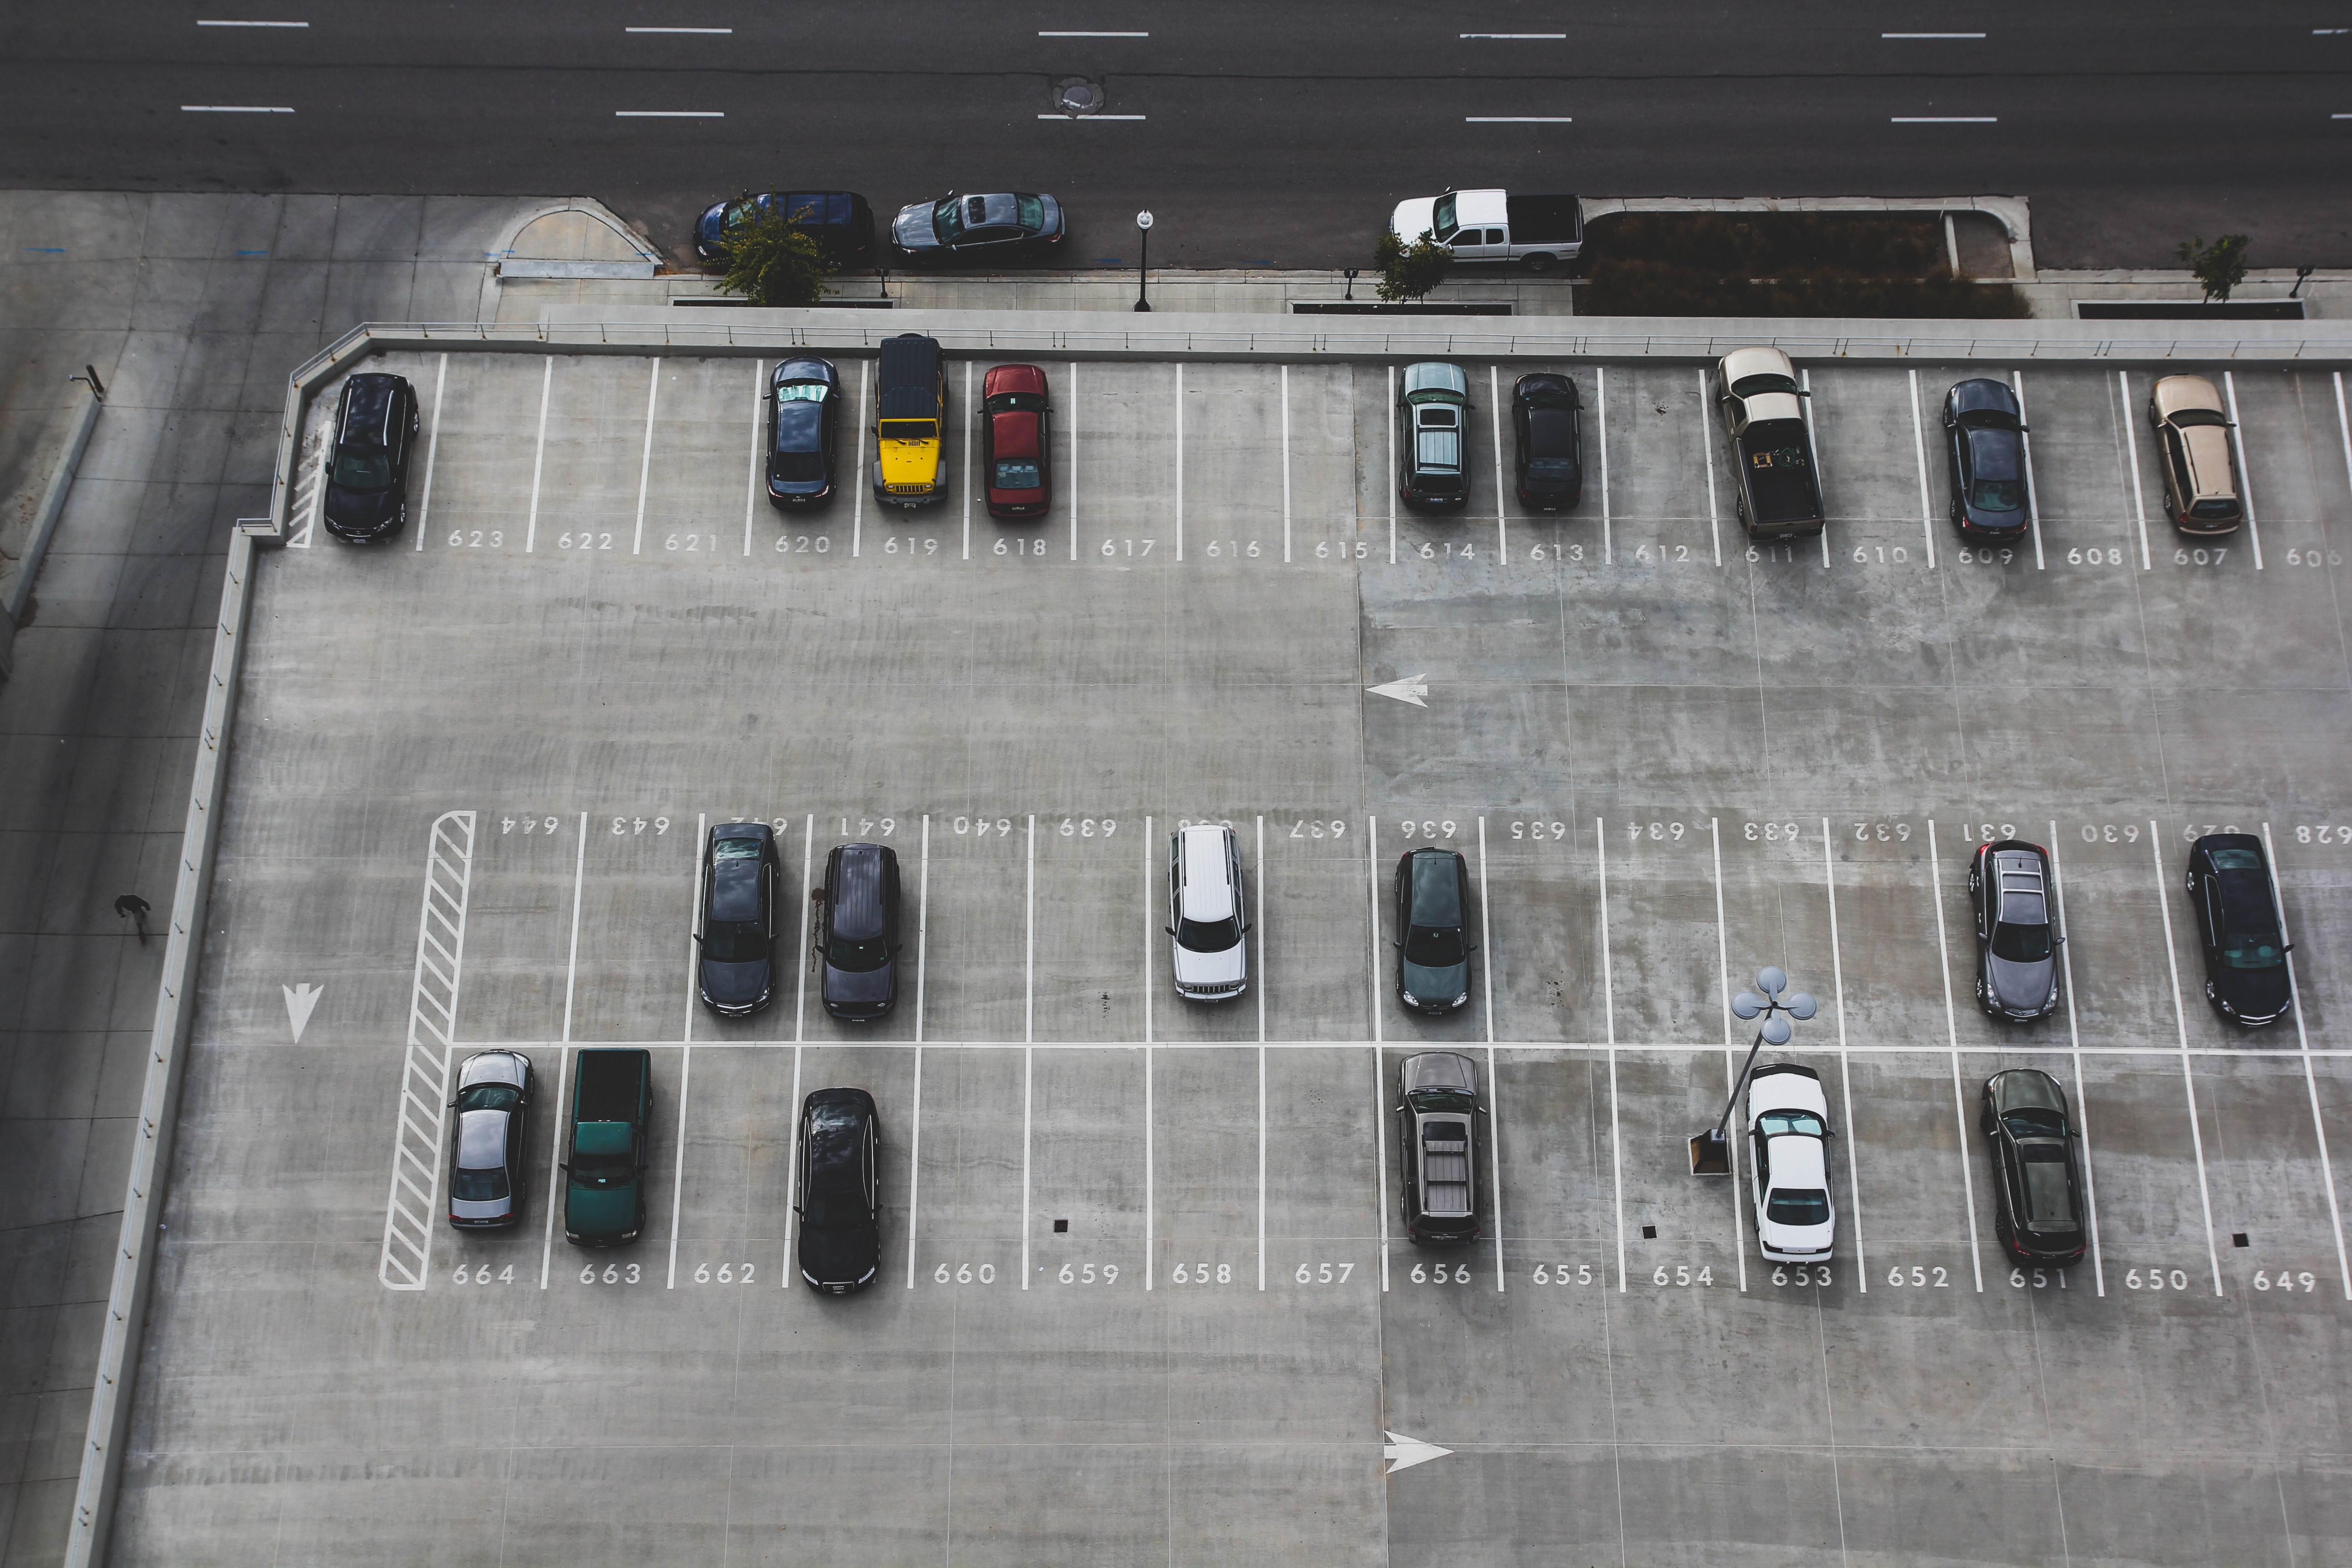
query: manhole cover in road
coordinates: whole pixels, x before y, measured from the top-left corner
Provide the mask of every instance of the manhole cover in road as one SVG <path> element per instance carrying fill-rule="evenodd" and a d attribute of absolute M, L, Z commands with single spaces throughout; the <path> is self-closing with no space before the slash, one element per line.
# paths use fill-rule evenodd
<path fill-rule="evenodd" d="M 1106 95 L 1101 84 L 1082 79 L 1069 79 L 1057 84 L 1055 106 L 1064 114 L 1083 115 L 1099 111 L 1106 102 Z"/>

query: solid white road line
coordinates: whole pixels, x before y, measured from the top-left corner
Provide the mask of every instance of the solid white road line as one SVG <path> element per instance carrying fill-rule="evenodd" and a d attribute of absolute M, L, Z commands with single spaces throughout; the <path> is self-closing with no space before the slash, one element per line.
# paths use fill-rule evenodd
<path fill-rule="evenodd" d="M 1280 369 L 1284 563 L 1292 563 L 1292 491 L 1290 411 L 1288 365 L 1285 363 Z"/>
<path fill-rule="evenodd" d="M 222 20 L 197 20 L 195 25 L 201 27 L 268 28 L 307 29 L 310 24 L 305 21 Z"/>
<path fill-rule="evenodd" d="M 1395 409 L 1395 367 L 1391 365 L 1387 368 L 1387 395 L 1383 416 L 1386 434 L 1386 464 L 1383 482 L 1388 495 L 1389 557 L 1391 565 L 1397 563 L 1397 501 L 1395 440 L 1396 416 Z"/>
<path fill-rule="evenodd" d="M 551 1263 L 552 1233 L 558 1210 L 562 1206 L 564 1189 L 561 1169 L 562 1131 L 567 1119 L 564 1091 L 567 1080 L 570 1048 L 567 1043 L 558 1048 L 558 1081 L 550 1121 L 550 1156 L 544 1193 L 547 1212 L 543 1230 L 542 1260 L 539 1287 L 543 1290 L 548 1288 Z"/>
<path fill-rule="evenodd" d="M 1183 459 L 1184 366 L 1181 362 L 1175 366 L 1174 482 L 1175 558 L 1180 563 L 1183 559 L 1184 536 L 1183 517 Z"/>
<path fill-rule="evenodd" d="M 1496 491 L 1497 552 L 1498 563 L 1507 564 L 1507 522 L 1501 449 L 1501 421 L 1496 413 L 1500 406 L 1498 367 L 1490 364 L 1490 408 L 1489 422 L 1493 453 L 1493 468 Z"/>
<path fill-rule="evenodd" d="M 1718 976 L 1725 1057 L 1727 1099 L 1737 1095 L 1738 1071 L 1735 1059 L 1738 1047 L 1732 1031 L 1730 1005 L 1731 980 L 1727 958 L 1727 936 L 1724 908 L 1718 820 L 1710 818 L 1710 840 L 1718 942 Z M 1741 1211 L 1738 1157 L 1730 1160 L 1731 1205 L 1735 1229 L 1735 1257 L 1738 1262 L 1740 1290 L 1748 1289 L 1745 1253 L 1744 1219 Z"/>
<path fill-rule="evenodd" d="M 283 106 L 185 105 L 180 108 L 184 112 L 274 114 L 292 114 L 296 112 L 292 107 Z"/>
<path fill-rule="evenodd" d="M 971 540 L 972 452 L 975 444 L 971 428 L 966 430 L 963 440 L 961 497 L 961 544 L 963 560 L 971 559 Z M 964 364 L 963 391 L 963 405 L 968 412 L 973 412 L 972 391 L 973 363 L 968 359 Z M 975 427 L 978 422 L 976 416 L 972 421 Z"/>
<path fill-rule="evenodd" d="M 1148 815 L 1144 832 L 1142 860 L 1143 955 L 1142 985 L 1144 1018 L 1144 1185 L 1146 1195 L 1144 1253 L 1144 1281 L 1146 1290 L 1153 1289 L 1156 1272 L 1156 1232 L 1154 1064 L 1152 1055 L 1152 1016 L 1154 950 L 1159 929 L 1154 923 L 1151 882 L 1154 849 L 1154 818 Z"/>
<path fill-rule="evenodd" d="M 1478 820 L 1480 921 L 1481 928 L 1481 949 L 1486 956 L 1480 968 L 1483 989 L 1486 1036 L 1490 1047 L 1496 1039 L 1493 1002 L 1493 972 L 1494 961 L 1487 896 L 1487 863 L 1485 829 L 1486 820 L 1482 815 Z"/>
<path fill-rule="evenodd" d="M 2286 924 L 2283 896 L 2278 888 L 2279 868 L 2269 823 L 2264 822 L 2262 830 L 2271 866 L 2273 893 L 2285 959 L 2299 1049 L 2303 1052 L 2303 1064 L 2339 1266 L 2339 1274 L 2347 1301 L 2352 1300 L 2352 1261 L 2348 1261 L 2339 1204 L 2333 1179 L 2332 1165 L 2308 1045 L 2306 1026 L 2292 956 L 2292 935 Z"/>
<path fill-rule="evenodd" d="M 1151 37 L 1149 31 L 1053 30 L 1040 30 L 1036 36 L 1043 37 L 1086 37 L 1089 38 L 1127 37 L 1139 38 Z"/>
<path fill-rule="evenodd" d="M 588 816 L 584 811 L 580 814 L 579 838 L 575 854 L 575 875 L 570 933 L 562 1039 L 567 1044 L 572 1040 L 580 925 L 584 881 L 584 848 L 586 840 Z"/>
<path fill-rule="evenodd" d="M 1486 818 L 1478 818 L 1481 949 L 1487 954 L 1481 967 L 1487 1045 L 1486 1053 L 1490 1130 L 1488 1139 L 1490 1160 L 1490 1184 L 1497 1292 L 1507 1289 L 1503 1249 L 1504 1221 L 1499 1174 L 1500 1112 L 1499 1076 L 1496 1058 L 1493 992 L 1493 958 L 1488 894 Z"/>
<path fill-rule="evenodd" d="M 1041 112 L 1036 117 L 1042 121 L 1139 121 L 1147 119 L 1144 114 L 1114 114 L 1096 113 L 1078 115 L 1052 112 Z"/>
<path fill-rule="evenodd" d="M 1715 564 L 1719 568 L 1722 563 L 1717 479 L 1711 417 L 1708 412 L 1707 373 L 1702 366 L 1697 373 L 1699 384 L 1700 432 L 1702 442 L 1702 464 L 1706 479 L 1710 533 Z"/>
<path fill-rule="evenodd" d="M 796 1046 L 804 1038 L 804 1010 L 807 976 L 811 966 L 809 942 L 810 904 L 814 901 L 803 895 L 799 900 L 800 908 L 799 934 L 795 965 L 797 976 L 793 1040 Z M 803 879 L 815 876 L 813 856 L 814 814 L 805 818 L 803 868 Z"/>
<path fill-rule="evenodd" d="M 1933 902 L 1937 933 L 1939 967 L 1947 1020 L 1959 1159 L 1970 1240 L 1971 1258 L 1979 1291 L 1982 1291 L 1982 1276 L 1969 1150 L 1969 1134 L 1960 1075 L 1956 1015 L 1950 975 L 1950 959 L 1940 879 L 1940 858 L 1934 818 L 1927 822 Z"/>
<path fill-rule="evenodd" d="M 1864 1240 L 1862 1205 L 1855 1145 L 1859 1141 L 1851 1099 L 1851 1069 L 1847 1048 L 1846 1017 L 1843 986 L 1842 956 L 1836 902 L 1833 854 L 1829 818 L 1821 819 L 1823 833 L 1825 880 L 1828 895 L 1834 991 L 1840 1047 L 1842 1096 L 1846 1135 L 1844 1140 L 1849 1167 L 1849 1186 L 1853 1209 L 1853 1231 L 1860 1293 L 1868 1293 L 1868 1269 Z"/>
<path fill-rule="evenodd" d="M 717 36 L 732 35 L 732 27 L 651 26 L 627 26 L 623 30 L 628 34 L 709 35 Z"/>
<path fill-rule="evenodd" d="M 763 384 L 764 362 L 755 358 L 753 364 L 752 435 L 748 472 L 742 553 L 747 559 L 751 554 L 754 512 L 761 488 L 761 468 L 765 444 L 762 415 L 765 410 L 765 391 Z M 651 434 L 649 426 L 647 438 L 649 447 Z"/>
<path fill-rule="evenodd" d="M 1998 117 L 1949 116 L 1946 117 L 1891 117 L 1890 122 L 1897 124 L 1998 123 Z"/>
<path fill-rule="evenodd" d="M 1613 966 L 1609 932 L 1605 820 L 1595 816 L 1598 863 L 1600 944 L 1603 968 L 1604 1006 L 1610 1089 L 1612 1194 L 1620 1293 L 1628 1290 L 1624 1225 L 1622 1211 L 1622 1137 L 1617 1072 L 1617 1054 L 1613 1016 Z"/>
<path fill-rule="evenodd" d="M 801 1091 L 803 1047 L 796 1043 L 793 1048 L 793 1068 L 789 1109 L 792 1131 L 788 1137 L 787 1185 L 784 1216 L 785 1231 L 783 1256 L 780 1268 L 780 1289 L 789 1289 L 796 1270 L 794 1250 L 794 1222 L 797 1215 L 797 1146 L 802 1117 Z"/>
<path fill-rule="evenodd" d="M 1605 564 L 1613 564 L 1613 531 L 1608 461 L 1606 375 L 1605 366 L 1596 366 L 1597 443 L 1600 463 L 1601 499 Z"/>
<path fill-rule="evenodd" d="M 635 513 L 632 554 L 642 553 L 643 529 L 649 486 L 650 458 L 652 449 L 659 385 L 665 361 L 660 355 L 652 358 L 641 463 L 640 483 Z"/>
<path fill-rule="evenodd" d="M 2028 428 L 2021 437 L 2024 463 L 2029 520 L 2033 537 L 2037 570 L 2045 569 L 2042 536 L 2039 522 L 2038 494 L 2033 477 L 2030 427 L 2022 385 L 2021 372 L 2011 371 L 2012 391 L 2018 400 L 2020 422 Z"/>
<path fill-rule="evenodd" d="M 927 971 L 928 896 L 929 849 L 930 817 L 928 813 L 923 816 L 919 868 L 914 1041 L 915 1045 L 908 1176 L 908 1207 L 907 1244 L 908 1289 L 915 1289 L 919 1202 L 923 1056 Z"/>
<path fill-rule="evenodd" d="M 541 493 L 547 417 L 551 388 L 552 355 L 543 359 L 542 392 L 538 416 L 532 483 L 529 505 L 526 553 L 535 551 L 535 528 Z"/>
<path fill-rule="evenodd" d="M 1920 405 L 1918 374 L 1915 368 L 1908 371 L 1911 414 L 1915 441 L 1915 452 L 1927 566 L 1933 570 L 1936 565 L 1936 532 L 1927 467 L 1925 457 L 1923 423 Z"/>
<path fill-rule="evenodd" d="M 2162 837 L 2157 822 L 2150 818 L 2150 847 L 2166 949 L 2186 1097 L 2215 1296 L 2223 1294 L 2210 1208 L 2210 1195 L 2185 1020 L 2180 996 L 2176 946 L 2169 920 L 2168 893 L 2165 886 L 2166 872 L 2161 855 Z"/>
<path fill-rule="evenodd" d="M 853 507 L 853 559 L 860 553 L 862 543 L 862 514 L 869 480 L 864 454 L 869 407 L 868 383 L 873 364 L 872 360 L 861 360 L 857 400 L 857 421 L 854 447 Z"/>
<path fill-rule="evenodd" d="M 1066 481 L 1066 502 L 1069 521 L 1070 560 L 1075 563 L 1078 560 L 1079 532 L 1078 510 L 1078 445 L 1076 421 L 1078 400 L 1076 362 L 1071 362 L 1067 368 L 1068 410 L 1066 439 L 1068 449 L 1067 472 Z"/>
<path fill-rule="evenodd" d="M 1266 1190 L 1265 1184 L 1266 1140 L 1266 982 L 1264 924 L 1265 914 L 1265 880 L 1264 849 L 1265 819 L 1261 814 L 1256 819 L 1256 850 L 1255 867 L 1258 880 L 1255 911 L 1257 971 L 1256 983 L 1258 1017 L 1257 1084 L 1258 1104 L 1258 1194 L 1257 1211 L 1258 1289 L 1265 1289 Z"/>
<path fill-rule="evenodd" d="M 1570 117 L 1524 116 L 1465 116 L 1465 123 L 1572 123 Z"/>
<path fill-rule="evenodd" d="M 437 453 L 437 434 L 446 387 L 448 355 L 444 352 L 438 358 L 433 414 L 426 435 L 427 452 L 421 490 L 415 549 L 420 552 L 424 549 L 427 532 L 436 457 Z M 2339 409 L 2341 405 L 2340 374 L 2338 378 Z"/>
<path fill-rule="evenodd" d="M 1035 818 L 1033 813 L 1027 818 L 1024 982 L 1024 1118 L 1022 1169 L 1022 1289 L 1030 1289 L 1031 1215 L 1034 1082 L 1034 993 L 1035 871 L 1034 868 Z"/>
<path fill-rule="evenodd" d="M 1458 37 L 1465 40 L 1563 40 L 1568 36 L 1563 33 L 1464 33 Z"/>
<path fill-rule="evenodd" d="M 1880 36 L 1883 40 L 1973 40 L 1985 38 L 1987 35 L 1982 32 L 1883 32 Z"/>
<path fill-rule="evenodd" d="M 2264 570 L 2255 503 L 2234 388 L 2233 372 L 2224 371 L 2224 390 L 2230 410 L 2231 439 L 2236 450 L 2242 506 L 2252 547 L 2255 570 Z"/>
<path fill-rule="evenodd" d="M 2098 1221 L 2090 1134 L 2087 1123 L 2087 1093 L 2083 1076 L 2082 1057 L 2075 1008 L 2070 952 L 2064 941 L 2066 932 L 2062 869 L 2058 849 L 2059 835 L 2054 819 L 2049 823 L 2053 879 L 2053 907 L 2057 918 L 2071 1050 L 2076 1088 L 2075 1119 L 2083 1146 L 2083 1170 L 2096 1294 L 2105 1297 L 2104 1272 Z"/>
<path fill-rule="evenodd" d="M 1801 410 L 1808 440 L 1808 455 L 1815 476 L 1817 489 L 1821 470 L 1815 430 L 1815 423 L 1810 394 L 1810 372 L 1808 367 L 1800 371 L 1801 387 L 1807 395 L 1801 402 Z M 1825 521 L 1821 532 L 1822 565 L 1826 570 L 1832 565 Z"/>
<path fill-rule="evenodd" d="M 2141 563 L 2144 571 L 2152 569 L 2142 483 L 2137 460 L 2128 372 L 2118 370 L 2117 376 L 2121 403 L 2120 421 L 2125 439 L 2126 465 L 2132 490 L 2140 545 Z"/>
<path fill-rule="evenodd" d="M 724 111 L 679 111 L 672 110 L 646 111 L 615 110 L 615 118 L 725 118 Z"/>

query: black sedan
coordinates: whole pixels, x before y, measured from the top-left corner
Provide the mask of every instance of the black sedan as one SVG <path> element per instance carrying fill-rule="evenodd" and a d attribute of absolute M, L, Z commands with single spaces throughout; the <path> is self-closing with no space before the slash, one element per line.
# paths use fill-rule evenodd
<path fill-rule="evenodd" d="M 2285 1013 L 2293 1002 L 2293 989 L 2278 904 L 2261 837 L 2227 832 L 2200 837 L 2190 847 L 2186 880 L 2187 894 L 2199 930 L 2207 973 L 2206 998 L 2226 1017 L 2245 1026 L 2269 1024 Z"/>
<path fill-rule="evenodd" d="M 861 1089 L 830 1089 L 813 1091 L 804 1100 L 799 1132 L 798 1263 L 804 1280 L 826 1294 L 845 1295 L 872 1282 L 878 1269 L 881 1205 L 878 1165 L 881 1139 L 876 1105 L 870 1094 Z"/>
<path fill-rule="evenodd" d="M 773 954 L 782 866 L 773 830 L 762 823 L 730 823 L 712 827 L 704 851 L 702 929 L 698 937 L 698 984 L 702 1002 L 722 1016 L 745 1017 L 765 1006 L 772 998 L 775 978 Z"/>
<path fill-rule="evenodd" d="M 1979 1126 L 1989 1143 L 1994 1167 L 1995 1233 L 2005 1252 L 2017 1263 L 2065 1266 L 2080 1259 L 2086 1248 L 2085 1215 L 2077 1131 L 2073 1128 L 2063 1090 L 2049 1074 L 2028 1068 L 1995 1073 L 1983 1087 Z"/>
<path fill-rule="evenodd" d="M 772 504 L 787 510 L 824 501 L 832 495 L 842 400 L 841 382 L 835 365 L 822 358 L 807 357 L 781 360 L 770 378 L 769 447 L 766 489 Z"/>
<path fill-rule="evenodd" d="M 936 201 L 913 204 L 900 210 L 891 226 L 891 248 L 901 262 L 921 263 L 962 260 L 994 262 L 1030 258 L 1047 252 L 1064 237 L 1064 213 L 1055 197 L 1029 193 L 1003 193 L 988 195 L 952 195 Z"/>
<path fill-rule="evenodd" d="M 1513 385 L 1511 415 L 1516 441 L 1515 455 L 1516 489 L 1520 502 L 1533 510 L 1550 510 L 1573 509 L 1581 497 L 1581 400 L 1574 382 L 1565 375 L 1545 373 L 1522 375 Z"/>
<path fill-rule="evenodd" d="M 1953 521 L 1965 536 L 1998 541 L 2015 540 L 2029 531 L 2030 514 L 2024 449 L 2025 428 L 2017 399 L 2010 386 L 1995 379 L 1979 378 L 1957 383 L 1948 393 L 1943 410 Z"/>
<path fill-rule="evenodd" d="M 882 845 L 853 844 L 835 847 L 829 855 L 824 884 L 815 890 L 820 924 L 815 953 L 822 959 L 820 997 L 829 1016 L 847 1021 L 868 1022 L 885 1016 L 896 1004 L 898 976 L 895 960 L 902 949 L 899 868 L 894 849 Z"/>
<path fill-rule="evenodd" d="M 1426 846 L 1405 853 L 1399 861 L 1395 890 L 1400 957 L 1400 998 L 1406 1008 L 1427 1015 L 1443 1016 L 1465 1005 L 1469 1000 L 1471 944 L 1467 943 L 1468 878 L 1463 855 Z"/>
<path fill-rule="evenodd" d="M 1980 1006 L 1996 1018 L 2023 1022 L 2045 1017 L 2056 1005 L 2058 994 L 2057 933 L 2053 905 L 2050 859 L 2043 847 L 2016 839 L 1979 844 L 1970 865 L 1967 882 L 1975 914 L 1978 959 L 1976 994 Z"/>
<path fill-rule="evenodd" d="M 410 463 L 419 428 L 418 403 L 412 384 L 401 375 L 366 372 L 348 377 L 341 392 L 332 426 L 332 445 L 328 455 L 321 519 L 330 533 L 351 543 L 371 542 L 397 532 L 405 521 L 405 496 Z"/>
<path fill-rule="evenodd" d="M 518 1222 L 525 1197 L 527 1121 L 532 1079 L 531 1061 L 520 1052 L 501 1049 L 480 1052 L 467 1058 L 460 1068 L 457 1097 L 450 1101 L 456 1125 L 451 1147 L 448 1188 L 448 1219 L 459 1229 L 504 1227 Z"/>

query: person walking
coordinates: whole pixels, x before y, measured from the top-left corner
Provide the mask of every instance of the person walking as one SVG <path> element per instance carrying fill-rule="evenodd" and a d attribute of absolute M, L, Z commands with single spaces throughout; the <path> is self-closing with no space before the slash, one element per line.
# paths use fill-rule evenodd
<path fill-rule="evenodd" d="M 138 940 L 142 946 L 148 939 L 146 918 L 150 911 L 150 904 L 135 894 L 126 893 L 117 898 L 113 906 L 118 917 L 128 917 L 134 921 Z"/>

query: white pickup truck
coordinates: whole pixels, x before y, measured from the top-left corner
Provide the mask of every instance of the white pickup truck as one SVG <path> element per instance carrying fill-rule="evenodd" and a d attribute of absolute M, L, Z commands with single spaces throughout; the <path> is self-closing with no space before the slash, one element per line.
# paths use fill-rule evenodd
<path fill-rule="evenodd" d="M 1581 204 L 1575 195 L 1511 194 L 1500 189 L 1449 191 L 1436 197 L 1407 199 L 1395 208 L 1389 226 L 1401 241 L 1410 246 L 1426 231 L 1439 244 L 1450 247 L 1457 262 L 1519 262 L 1532 271 L 1545 271 L 1576 258 L 1580 249 L 1582 231 Z"/>

